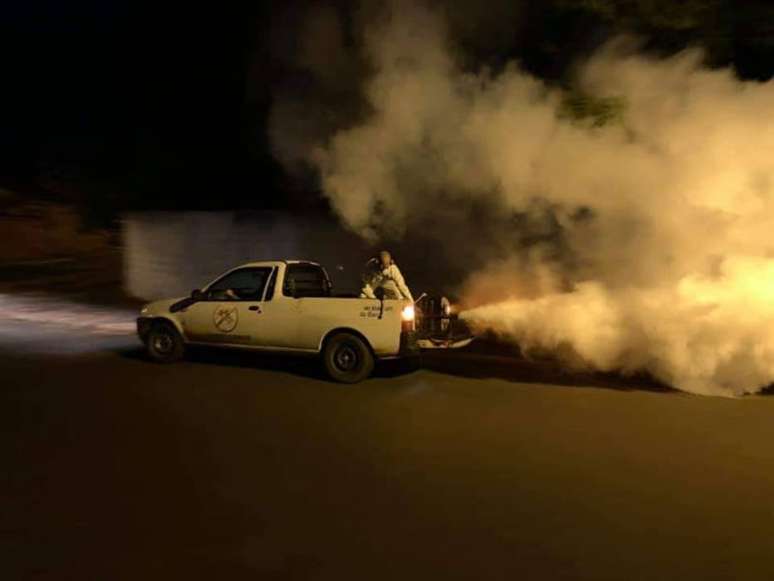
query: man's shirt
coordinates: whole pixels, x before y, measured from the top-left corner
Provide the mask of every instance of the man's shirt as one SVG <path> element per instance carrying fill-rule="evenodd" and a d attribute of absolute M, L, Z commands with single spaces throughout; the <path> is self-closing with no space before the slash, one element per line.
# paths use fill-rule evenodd
<path fill-rule="evenodd" d="M 362 290 L 362 295 L 369 298 L 376 298 L 374 291 L 378 288 L 382 288 L 385 294 L 385 298 L 396 299 L 407 299 L 413 301 L 412 295 L 397 265 L 393 263 L 386 268 L 376 273 L 364 286 Z"/>

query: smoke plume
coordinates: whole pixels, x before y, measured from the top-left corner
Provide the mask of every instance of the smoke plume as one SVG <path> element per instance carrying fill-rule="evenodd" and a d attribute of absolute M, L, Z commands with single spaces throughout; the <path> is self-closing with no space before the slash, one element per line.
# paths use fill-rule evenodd
<path fill-rule="evenodd" d="M 701 52 L 692 50 L 662 60 L 637 53 L 628 41 L 613 41 L 577 69 L 576 90 L 590 98 L 614 98 L 625 104 L 618 122 L 599 125 L 563 115 L 564 93 L 521 71 L 516 63 L 497 71 L 462 68 L 442 16 L 432 10 L 395 4 L 363 31 L 363 56 L 372 73 L 362 85 L 368 113 L 356 124 L 339 131 L 310 150 L 308 159 L 318 168 L 326 195 L 345 225 L 367 238 L 430 236 L 470 274 L 460 290 L 467 309 L 462 316 L 478 329 L 490 329 L 518 343 L 524 351 L 552 352 L 572 364 L 601 370 L 644 371 L 679 389 L 702 394 L 734 395 L 755 392 L 774 381 L 774 202 L 774 83 L 741 82 L 732 71 L 703 68 Z"/>

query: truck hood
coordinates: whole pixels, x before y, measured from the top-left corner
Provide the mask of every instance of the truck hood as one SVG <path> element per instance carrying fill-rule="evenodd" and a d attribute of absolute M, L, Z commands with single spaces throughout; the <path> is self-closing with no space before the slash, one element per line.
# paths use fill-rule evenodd
<path fill-rule="evenodd" d="M 142 307 L 140 313 L 141 316 L 153 316 L 168 315 L 170 312 L 170 307 L 188 297 L 178 297 L 176 298 L 166 299 L 150 302 Z"/>

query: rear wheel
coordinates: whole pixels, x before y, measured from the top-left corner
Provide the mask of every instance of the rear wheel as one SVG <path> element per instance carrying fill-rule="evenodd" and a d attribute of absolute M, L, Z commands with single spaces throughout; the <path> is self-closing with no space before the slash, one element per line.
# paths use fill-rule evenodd
<path fill-rule="evenodd" d="M 323 350 L 323 364 L 328 375 L 335 381 L 343 383 L 357 383 L 369 377 L 374 367 L 374 358 L 368 346 L 361 338 L 349 333 L 338 333 L 327 341 Z"/>
<path fill-rule="evenodd" d="M 175 328 L 168 323 L 158 322 L 153 324 L 148 334 L 146 341 L 146 349 L 150 358 L 157 362 L 164 363 L 171 363 L 179 360 L 183 357 L 184 351 L 184 344 L 182 338 Z"/>

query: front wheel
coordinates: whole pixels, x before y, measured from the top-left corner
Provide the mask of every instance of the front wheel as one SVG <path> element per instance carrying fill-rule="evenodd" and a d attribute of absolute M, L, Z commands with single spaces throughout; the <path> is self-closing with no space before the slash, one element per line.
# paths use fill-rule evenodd
<path fill-rule="evenodd" d="M 349 333 L 338 333 L 327 341 L 323 350 L 323 364 L 328 375 L 335 381 L 343 383 L 357 383 L 369 377 L 374 367 L 374 358 L 369 348 L 361 338 Z"/>
<path fill-rule="evenodd" d="M 151 327 L 146 340 L 146 349 L 150 358 L 157 362 L 164 363 L 169 363 L 177 361 L 183 357 L 184 351 L 184 344 L 181 336 L 169 323 L 156 323 Z"/>

